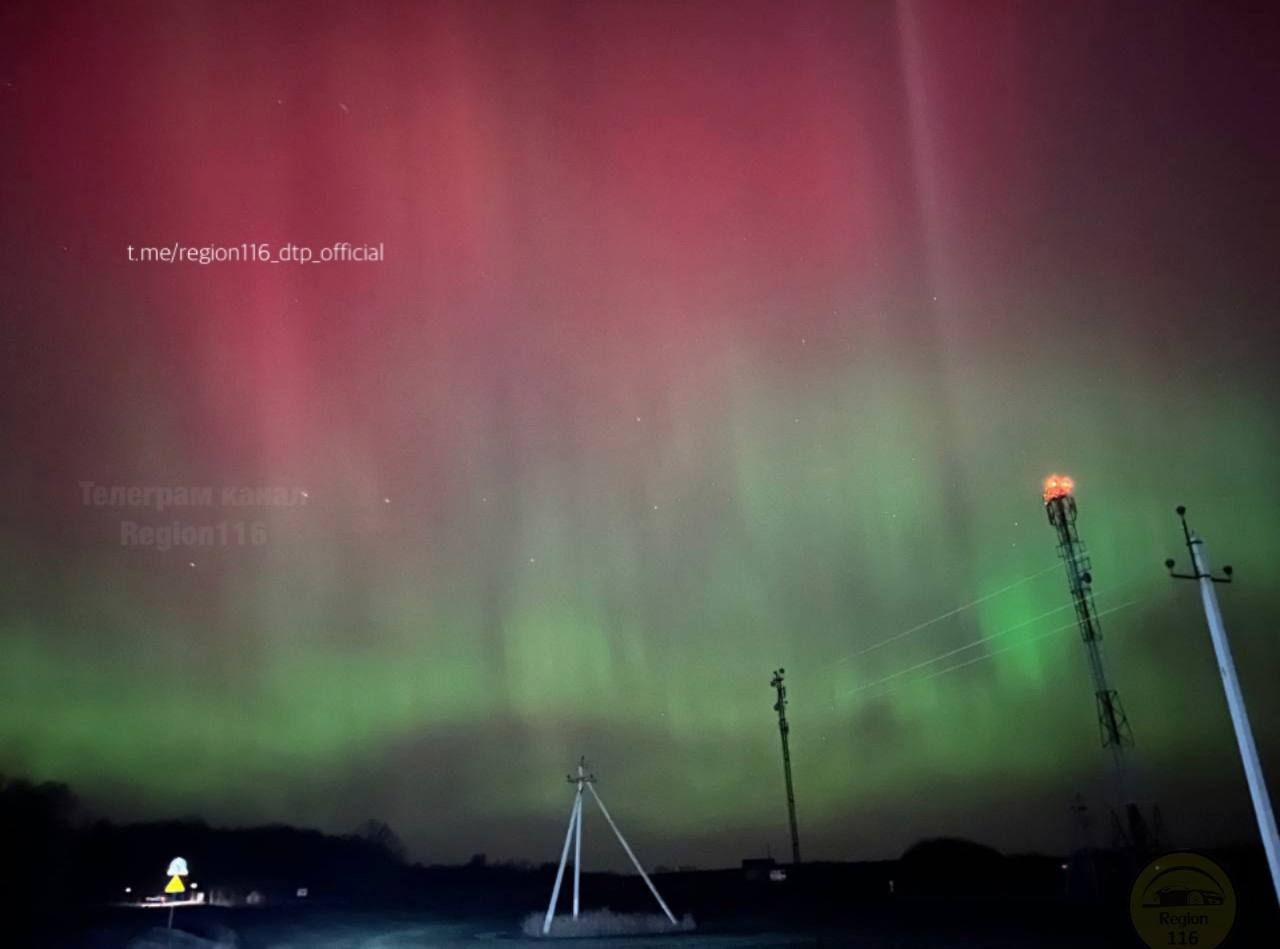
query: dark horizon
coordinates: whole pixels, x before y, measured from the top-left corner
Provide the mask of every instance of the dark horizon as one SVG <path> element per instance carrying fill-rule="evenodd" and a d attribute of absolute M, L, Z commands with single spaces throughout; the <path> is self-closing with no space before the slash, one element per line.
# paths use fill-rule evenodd
<path fill-rule="evenodd" d="M 804 862 L 873 862 L 896 859 L 923 839 L 965 839 L 1010 855 L 1033 854 L 1066 855 L 1082 845 L 1107 850 L 1122 846 L 1113 829 L 1111 809 L 1122 822 L 1124 811 L 1105 807 L 1107 776 L 1104 760 L 1092 784 L 1082 778 L 1061 802 L 1057 786 L 1045 787 L 1040 795 L 1017 800 L 1000 796 L 998 809 L 982 810 L 982 801 L 953 821 L 945 817 L 952 810 L 944 804 L 921 809 L 913 819 L 899 823 L 885 840 L 902 840 L 901 847 L 888 843 L 880 849 L 868 849 L 842 829 L 800 824 L 801 841 L 818 855 Z M 442 817 L 449 812 L 424 806 L 424 812 L 449 824 L 448 846 L 440 847 L 438 836 L 415 834 L 415 822 L 404 827 L 374 811 L 345 823 L 315 824 L 286 819 L 240 819 L 179 808 L 169 812 L 150 810 L 143 804 L 106 803 L 63 781 L 37 782 L 24 774 L 0 772 L 0 779 L 65 785 L 76 796 L 79 827 L 103 820 L 122 826 L 197 823 L 216 831 L 250 831 L 278 826 L 340 837 L 352 835 L 367 821 L 385 821 L 403 842 L 407 861 L 427 866 L 461 866 L 477 853 L 484 853 L 492 864 L 525 864 L 535 867 L 556 861 L 572 801 L 571 786 L 566 785 L 564 811 L 521 823 L 529 837 L 525 850 L 504 848 L 510 828 L 484 824 L 461 825 Z M 1187 797 L 1134 795 L 1150 820 L 1152 804 L 1159 806 L 1163 827 L 1162 845 L 1197 850 L 1259 850 L 1261 846 L 1243 775 L 1211 775 L 1182 790 Z M 766 828 L 708 828 L 708 833 L 664 850 L 660 835 L 632 830 L 628 835 L 647 866 L 694 866 L 703 870 L 734 869 L 745 859 L 772 856 L 781 863 L 789 862 L 785 797 L 779 772 L 775 816 Z M 584 825 L 584 865 L 598 872 L 626 872 L 631 868 L 600 814 L 588 812 Z M 1024 832 L 1018 824 L 1053 811 L 1059 812 L 1060 827 L 1039 839 Z M 1073 793 L 1084 796 L 1090 825 L 1087 841 L 1080 837 L 1070 811 Z M 708 862 L 689 857 L 710 836 L 726 841 Z M 631 809 L 624 797 L 609 805 L 624 828 Z M 1196 801 L 1213 800 L 1213 808 L 1193 809 Z M 1169 799 L 1187 809 L 1170 814 Z M 362 800 L 354 792 L 343 800 Z"/>

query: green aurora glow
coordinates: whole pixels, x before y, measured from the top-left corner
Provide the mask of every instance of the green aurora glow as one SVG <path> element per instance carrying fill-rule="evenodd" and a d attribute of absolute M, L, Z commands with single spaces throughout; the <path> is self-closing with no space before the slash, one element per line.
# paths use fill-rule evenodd
<path fill-rule="evenodd" d="M 584 46 L 561 45 L 552 12 L 500 22 L 488 14 L 372 24 L 342 17 L 205 24 L 176 59 L 101 23 L 30 46 L 5 103 L 20 132 L 0 171 L 26 189 L 7 198 L 0 303 L 20 327 L 2 415 L 14 438 L 4 485 L 13 512 L 0 531 L 0 770 L 70 784 L 94 806 L 118 818 L 198 814 L 219 822 L 286 821 L 345 832 L 369 815 L 389 820 L 419 859 L 552 858 L 571 802 L 562 775 L 586 753 L 620 822 L 647 861 L 717 865 L 783 846 L 787 827 L 770 670 L 786 666 L 802 845 L 811 859 L 891 857 L 922 835 L 963 834 L 1013 849 L 1064 847 L 1074 791 L 1103 806 L 1105 770 L 1082 647 L 1069 619 L 1066 582 L 1038 493 L 1051 470 L 1073 474 L 1102 610 L 1105 650 L 1137 739 L 1141 796 L 1158 801 L 1179 844 L 1248 836 L 1249 809 L 1196 590 L 1165 578 L 1163 558 L 1184 555 L 1172 509 L 1181 502 L 1239 582 L 1221 592 L 1254 722 L 1273 783 L 1280 771 L 1276 569 L 1280 532 L 1275 247 L 1276 168 L 1251 117 L 1221 107 L 1237 93 L 1216 59 L 1192 59 L 1174 89 L 1127 71 L 1130 48 L 1098 39 L 1084 20 L 1043 25 L 1004 11 L 1011 33 L 959 22 L 940 5 L 912 27 L 891 5 L 723 15 L 695 4 L 644 18 L 612 6 L 577 24 Z M 121 259 L 128 242 L 385 240 L 389 261 L 365 268 L 141 267 Z M 152 511 L 82 505 L 80 481 L 109 485 L 281 485 L 309 490 L 303 507 Z M 263 520 L 268 544 L 166 552 L 119 546 L 121 519 L 153 523 Z M 924 681 L 940 664 L 871 689 L 858 687 L 1011 626 L 1019 628 L 948 662 L 992 658 Z M 1035 578 L 875 651 L 859 650 L 1033 574 Z M 1182 34 L 1159 25 L 1146 47 L 1176 59 Z M 621 865 L 601 834 L 587 833 L 593 865 Z M 83 118 L 97 94 L 125 126 Z M 191 159 L 184 177 L 154 171 L 164 155 Z"/>

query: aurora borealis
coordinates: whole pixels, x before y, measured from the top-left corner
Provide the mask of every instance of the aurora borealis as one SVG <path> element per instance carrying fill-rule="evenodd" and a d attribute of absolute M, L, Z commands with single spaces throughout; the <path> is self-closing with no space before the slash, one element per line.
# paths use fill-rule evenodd
<path fill-rule="evenodd" d="M 1236 566 L 1222 601 L 1266 769 L 1280 782 L 1280 587 L 1280 421 L 1278 31 L 1213 4 L 868 3 L 6 4 L 0 18 L 0 292 L 6 346 L 0 628 L 0 772 L 63 782 L 114 818 L 198 815 L 225 824 L 278 821 L 345 832 L 370 815 L 392 823 L 418 860 L 554 859 L 571 800 L 562 776 L 586 753 L 617 819 L 647 861 L 715 866 L 786 847 L 786 815 L 769 672 L 785 665 L 801 839 L 810 860 L 892 857 L 922 835 L 967 835 L 1008 849 L 1064 848 L 1076 790 L 1101 813 L 1104 774 L 1084 653 L 1072 617 L 1039 484 L 1053 470 L 1076 478 L 1081 532 L 1094 561 L 1109 670 L 1134 726 L 1144 799 L 1159 801 L 1176 843 L 1253 839 L 1248 800 L 1195 590 L 1166 579 L 1163 558 L 1185 559 L 1173 506 L 1186 503 L 1216 562 Z M 129 261 L 127 246 L 335 245 L 384 245 L 385 261 L 319 263 Z M 85 504 L 82 483 L 121 487 L 212 487 L 213 506 Z M 121 524 L 232 525 L 233 536 L 199 548 L 121 545 Z M 224 506 L 221 491 L 265 486 L 307 492 L 302 504 Z M 595 866 L 623 861 L 589 819 L 584 844 Z M 996 633 L 992 642 L 899 677 L 904 669 Z M 868 652 L 867 648 L 972 601 L 977 604 Z"/>

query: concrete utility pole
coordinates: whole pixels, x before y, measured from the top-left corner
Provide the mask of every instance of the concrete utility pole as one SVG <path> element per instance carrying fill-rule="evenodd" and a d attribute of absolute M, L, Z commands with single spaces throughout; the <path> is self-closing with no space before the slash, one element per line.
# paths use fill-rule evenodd
<path fill-rule="evenodd" d="M 584 793 L 589 793 L 596 802 L 610 827 L 672 926 L 678 926 L 677 921 L 618 828 L 594 787 L 596 776 L 587 772 L 585 757 L 579 759 L 576 776 L 569 775 L 567 781 L 576 786 L 574 802 L 549 905 L 543 921 L 542 935 L 549 934 L 558 901 L 571 841 L 575 849 L 574 866 L 573 919 L 579 918 L 581 827 Z"/>
<path fill-rule="evenodd" d="M 785 669 L 779 668 L 774 673 L 770 684 L 776 690 L 777 698 L 774 708 L 778 714 L 786 787 L 791 839 L 792 861 L 797 865 L 801 863 L 796 812 L 789 747 L 789 726 L 785 713 L 787 703 L 784 679 Z"/>
<path fill-rule="evenodd" d="M 1233 568 L 1225 566 L 1221 577 L 1213 577 L 1203 540 L 1187 527 L 1185 506 L 1178 506 L 1176 511 L 1180 519 L 1186 545 L 1190 554 L 1193 574 L 1174 573 L 1175 560 L 1169 558 L 1165 563 L 1172 577 L 1198 581 L 1204 609 L 1251 797 L 1277 897 L 1280 903 L 1280 837 L 1232 655 L 1214 584 L 1231 582 Z"/>

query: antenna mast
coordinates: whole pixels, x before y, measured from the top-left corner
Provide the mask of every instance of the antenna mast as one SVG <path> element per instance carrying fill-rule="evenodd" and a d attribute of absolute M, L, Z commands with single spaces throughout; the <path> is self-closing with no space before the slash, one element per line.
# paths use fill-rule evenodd
<path fill-rule="evenodd" d="M 776 690 L 777 698 L 774 708 L 778 715 L 785 778 L 791 840 L 792 862 L 797 865 L 801 862 L 791 764 L 789 750 L 789 725 L 786 718 L 785 709 L 787 704 L 786 691 L 784 681 L 785 669 L 781 668 L 774 671 L 770 685 Z"/>

